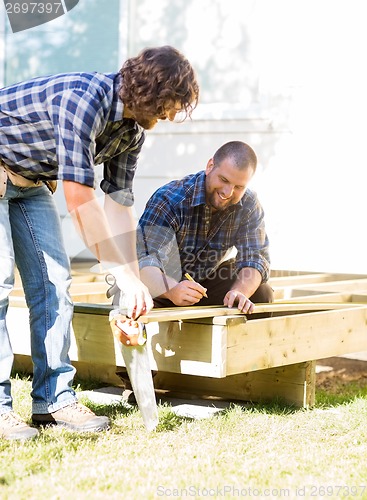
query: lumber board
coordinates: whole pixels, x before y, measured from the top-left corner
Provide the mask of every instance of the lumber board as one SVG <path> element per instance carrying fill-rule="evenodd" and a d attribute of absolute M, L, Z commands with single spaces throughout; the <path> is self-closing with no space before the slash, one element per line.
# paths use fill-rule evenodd
<path fill-rule="evenodd" d="M 100 364 L 94 364 L 72 360 L 71 359 L 71 364 L 75 367 L 78 379 L 96 381 L 119 387 L 123 389 L 124 385 L 120 377 L 116 373 L 116 366 L 111 364 L 110 365 Z M 29 374 L 33 373 L 33 366 L 31 358 L 29 355 L 15 354 L 14 358 L 13 369 L 13 373 L 20 373 Z"/>
<path fill-rule="evenodd" d="M 340 280 L 328 282 L 320 283 L 316 283 L 311 286 L 308 284 L 295 286 L 292 290 L 303 294 L 311 292 L 331 292 L 335 291 L 342 292 L 342 291 L 347 292 L 367 292 L 367 278 L 359 278 L 361 279 Z"/>
<path fill-rule="evenodd" d="M 146 315 L 140 317 L 138 321 L 145 324 L 152 322 L 162 322 L 211 317 L 220 317 L 238 315 L 242 315 L 249 316 L 240 311 L 235 307 L 231 308 L 219 306 L 199 307 L 187 306 L 189 307 L 178 307 L 162 309 L 153 309 Z M 343 309 L 353 307 L 365 307 L 367 304 L 334 302 L 333 303 L 319 302 L 307 302 L 277 303 L 276 302 L 269 304 L 256 304 L 254 313 L 259 313 L 298 312 Z"/>
<path fill-rule="evenodd" d="M 227 327 L 222 325 L 202 325 L 195 323 L 183 323 L 176 321 L 152 323 L 147 326 L 148 342 L 148 350 L 152 353 L 151 366 L 153 370 L 162 370 L 174 373 L 179 373 L 220 378 L 226 376 L 227 340 Z"/>
<path fill-rule="evenodd" d="M 151 323 L 147 326 L 148 348 L 151 370 L 164 370 L 173 372 L 215 377 L 226 377 L 226 326 L 220 325 L 210 325 L 206 327 L 193 323 L 172 322 Z M 72 361 L 87 363 L 95 366 L 100 365 L 112 365 L 125 367 L 125 363 L 120 350 L 119 344 L 113 336 L 110 327 L 106 314 L 83 313 L 77 311 L 74 315 L 72 330 L 73 330 L 72 343 L 69 355 Z"/>
<path fill-rule="evenodd" d="M 360 274 L 330 273 L 303 272 L 291 271 L 272 271 L 269 282 L 274 291 L 274 299 L 291 299 L 294 295 L 299 296 L 310 296 L 321 293 L 328 293 L 323 290 L 317 291 L 318 287 L 324 288 L 325 284 L 329 290 L 329 283 L 337 283 L 335 291 L 332 285 L 332 287 L 334 292 L 339 291 L 340 284 L 342 284 L 362 279 L 366 279 L 366 275 Z"/>
<path fill-rule="evenodd" d="M 367 304 L 367 294 L 357 294 L 345 292 L 329 292 L 331 293 L 324 292 L 319 294 L 316 292 L 315 294 L 303 296 L 296 296 L 285 299 L 286 298 L 277 299 L 276 303 L 299 303 L 310 302 L 311 298 L 313 302 L 343 303 L 345 303 L 346 305 L 352 303 Z"/>
<path fill-rule="evenodd" d="M 214 394 L 216 397 L 235 400 L 257 402 L 267 402 L 278 398 L 284 402 L 299 407 L 306 407 L 314 405 L 315 391 L 315 383 L 314 378 L 315 362 L 308 362 L 253 372 L 234 375 L 221 379 L 163 372 L 158 372 L 154 378 L 155 389 L 163 389 L 179 396 L 210 397 Z"/>
<path fill-rule="evenodd" d="M 73 361 L 85 362 L 94 365 L 102 364 L 106 365 L 125 366 L 123 358 L 117 342 L 112 333 L 108 320 L 108 316 L 91 314 L 83 314 L 75 313 L 72 325 L 72 341 L 69 353 L 70 359 Z"/>
<path fill-rule="evenodd" d="M 106 297 L 105 293 L 95 292 L 88 292 L 84 293 L 80 292 L 82 293 L 72 295 L 71 298 L 75 304 L 81 303 L 90 304 L 98 304 L 98 306 L 103 305 L 109 305 L 110 301 Z M 12 307 L 23 307 L 23 308 L 27 307 L 25 297 L 23 296 L 11 295 L 9 298 L 9 305 Z"/>
<path fill-rule="evenodd" d="M 223 397 L 240 400 L 265 401 L 278 397 L 298 406 L 313 405 L 315 385 L 314 360 L 356 352 L 367 351 L 367 276 L 326 273 L 313 273 L 290 271 L 278 271 L 273 274 L 270 283 L 275 289 L 277 300 L 272 304 L 256 304 L 255 313 L 273 313 L 272 317 L 259 319 L 256 314 L 248 316 L 233 308 L 220 306 L 155 309 L 139 320 L 146 325 L 151 368 L 158 372 L 155 380 L 161 388 L 205 396 Z M 75 304 L 70 359 L 81 375 L 118 385 L 122 382 L 115 372 L 125 365 L 118 343 L 112 334 L 108 320 L 109 311 L 113 308 L 105 294 L 108 287 L 102 275 L 74 274 L 71 292 Z M 31 370 L 28 314 L 21 286 L 11 294 L 7 322 L 15 356 L 15 368 L 22 367 Z"/>
<path fill-rule="evenodd" d="M 293 273 L 295 274 L 284 276 L 271 276 L 269 282 L 270 286 L 274 288 L 287 287 L 314 284 L 329 282 L 341 281 L 345 281 L 359 279 L 363 279 L 367 276 L 363 275 L 356 275 L 332 273 L 313 273 L 305 274 Z"/>
<path fill-rule="evenodd" d="M 325 310 L 323 305 L 323 311 L 261 319 L 252 319 L 246 323 L 246 315 L 214 316 L 210 307 L 210 318 L 205 322 L 200 311 L 200 318 L 194 319 L 201 308 L 196 308 L 193 315 L 182 321 L 182 311 L 175 311 L 174 321 L 170 315 L 170 321 L 164 316 L 165 321 L 150 321 L 147 325 L 149 349 L 152 369 L 214 377 L 224 377 L 230 375 L 337 355 L 367 350 L 366 334 L 365 334 L 367 306 L 344 304 L 342 309 Z M 113 306 L 100 306 L 85 304 L 76 307 L 73 322 L 73 332 L 70 356 L 72 360 L 86 363 L 125 366 L 119 347 L 111 332 L 107 316 Z M 28 315 L 28 309 L 21 308 L 9 308 L 9 323 L 14 351 L 19 354 L 30 354 Z M 24 326 L 21 330 L 26 336 L 17 334 L 20 321 Z M 292 304 L 298 310 L 300 304 Z M 223 308 L 213 308 L 216 312 Z M 288 312 L 290 304 L 286 304 Z"/>
<path fill-rule="evenodd" d="M 309 360 L 313 360 L 367 350 L 367 307 L 354 308 L 271 318 L 271 321 L 264 319 L 247 322 L 245 328 L 235 325 L 227 331 L 227 375 L 264 369 L 276 366 L 282 366 Z"/>
<path fill-rule="evenodd" d="M 107 304 L 111 303 L 111 299 L 107 299 L 106 292 L 109 286 L 106 282 L 93 280 L 81 282 L 74 282 L 74 278 L 70 288 L 70 294 L 74 303 L 82 302 L 83 303 Z M 12 291 L 10 295 L 10 305 L 15 306 L 26 307 L 26 303 L 22 286 L 17 286 Z"/>
<path fill-rule="evenodd" d="M 256 319 L 246 322 L 242 316 L 215 317 L 203 323 L 203 317 L 199 320 L 154 322 L 147 324 L 149 350 L 152 369 L 165 371 L 215 377 L 220 377 L 306 361 L 352 352 L 367 350 L 367 332 L 366 328 L 367 306 L 317 312 L 291 316 L 281 316 L 269 319 Z M 111 334 L 106 315 L 76 313 L 73 323 L 77 349 L 71 351 L 72 359 L 88 362 L 111 364 L 111 357 L 116 357 L 116 365 L 124 367 L 124 362 L 111 338 L 107 341 Z"/>

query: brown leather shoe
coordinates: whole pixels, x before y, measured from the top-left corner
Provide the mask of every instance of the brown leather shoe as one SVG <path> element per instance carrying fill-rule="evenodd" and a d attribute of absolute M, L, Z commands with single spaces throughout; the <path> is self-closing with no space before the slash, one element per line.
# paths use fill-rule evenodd
<path fill-rule="evenodd" d="M 10 411 L 0 415 L 0 438 L 11 440 L 25 440 L 35 438 L 39 434 L 38 430 L 29 426 L 24 422 L 21 419 L 14 411 Z"/>
<path fill-rule="evenodd" d="M 97 416 L 87 407 L 79 403 L 75 403 L 48 414 L 32 414 L 32 423 L 39 426 L 58 425 L 77 432 L 96 432 L 108 429 L 109 427 L 109 421 L 108 417 L 102 416 Z"/>

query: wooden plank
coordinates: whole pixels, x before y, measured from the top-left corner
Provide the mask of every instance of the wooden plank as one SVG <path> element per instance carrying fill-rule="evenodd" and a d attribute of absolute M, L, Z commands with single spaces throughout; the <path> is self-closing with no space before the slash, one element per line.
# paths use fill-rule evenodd
<path fill-rule="evenodd" d="M 272 269 L 270 274 L 271 278 L 271 279 L 281 277 L 290 277 L 297 276 L 316 275 L 320 274 L 319 272 L 311 271 L 304 271 L 281 269 Z"/>
<path fill-rule="evenodd" d="M 151 310 L 148 314 L 140 317 L 139 321 L 145 324 L 152 322 L 158 322 L 175 321 L 180 320 L 210 317 L 223 316 L 244 315 L 236 308 L 231 308 L 220 306 L 211 306 L 207 307 L 193 306 L 187 307 L 176 307 L 164 309 L 165 308 Z"/>
<path fill-rule="evenodd" d="M 226 373 L 226 327 L 219 325 L 207 325 L 206 327 L 195 324 L 175 322 L 164 322 L 147 324 L 148 347 L 151 369 L 170 371 L 174 373 L 184 373 L 214 377 L 224 377 Z M 73 322 L 72 344 L 69 354 L 71 360 L 97 365 L 114 365 L 124 367 L 125 363 L 120 350 L 119 344 L 113 337 L 108 320 L 108 316 L 101 314 L 87 314 L 75 312 Z"/>
<path fill-rule="evenodd" d="M 364 294 L 360 293 L 361 294 L 356 294 L 354 293 L 350 295 L 349 300 L 352 303 L 367 303 L 367 290 Z"/>
<path fill-rule="evenodd" d="M 270 277 L 269 284 L 274 288 L 289 287 L 293 287 L 303 285 L 329 282 L 336 281 L 345 281 L 353 279 L 365 278 L 365 275 L 351 275 L 347 274 L 325 273 L 311 273 L 309 274 L 302 274 L 300 275 L 294 274 L 290 276 L 286 276 Z"/>
<path fill-rule="evenodd" d="M 72 299 L 74 303 L 78 303 L 79 302 L 95 304 L 109 304 L 111 303 L 111 299 L 107 299 L 106 294 L 103 292 L 94 292 L 76 293 L 74 292 L 71 296 Z"/>
<path fill-rule="evenodd" d="M 219 325 L 204 325 L 196 323 L 172 321 L 173 322 L 151 323 L 147 326 L 149 352 L 152 352 L 151 368 L 155 370 L 161 370 L 173 373 L 181 373 L 201 376 L 222 377 L 226 376 L 227 332 L 227 326 Z"/>
<path fill-rule="evenodd" d="M 70 287 L 70 293 L 72 294 L 87 293 L 95 293 L 97 292 L 102 293 L 106 293 L 106 292 L 109 287 L 109 285 L 103 281 L 102 282 L 96 281 L 92 281 L 90 282 L 72 282 L 71 286 Z"/>
<path fill-rule="evenodd" d="M 190 307 L 178 307 L 163 309 L 153 309 L 146 315 L 140 317 L 139 322 L 146 324 L 152 322 L 160 322 L 173 321 L 199 318 L 224 316 L 245 315 L 236 308 L 230 308 L 221 306 L 197 307 L 188 306 Z M 354 303 L 352 304 L 347 304 L 339 302 L 334 303 L 316 302 L 299 302 L 295 303 L 283 303 L 261 304 L 256 304 L 254 313 L 291 312 L 316 311 L 321 310 L 343 309 L 353 307 L 363 307 L 363 304 Z"/>
<path fill-rule="evenodd" d="M 87 304 L 109 305 L 110 301 L 106 297 L 104 293 L 87 293 L 83 294 L 83 293 L 72 295 L 72 300 L 76 303 L 81 302 Z M 21 307 L 25 308 L 27 307 L 24 295 L 19 296 L 12 295 L 9 298 L 9 305 L 12 307 Z"/>
<path fill-rule="evenodd" d="M 99 364 L 124 366 L 124 363 L 121 352 L 113 335 L 108 321 L 108 317 L 102 315 L 86 314 L 81 314 L 75 313 L 72 325 L 72 342 L 69 354 L 71 360 L 93 364 Z"/>
<path fill-rule="evenodd" d="M 158 372 L 154 378 L 155 389 L 162 389 L 181 396 L 188 395 L 192 397 L 216 397 L 243 401 L 262 402 L 267 402 L 278 398 L 286 403 L 301 407 L 306 407 L 314 404 L 314 392 L 315 388 L 314 379 L 315 366 L 314 361 L 282 367 L 229 376 L 217 379 L 187 375 Z"/>
<path fill-rule="evenodd" d="M 331 278 L 332 275 L 328 273 L 312 273 L 308 274 L 299 275 L 295 274 L 288 276 L 279 276 L 275 277 L 271 276 L 269 280 L 269 284 L 274 288 L 286 287 L 300 284 L 304 284 L 324 282 Z"/>
<path fill-rule="evenodd" d="M 77 369 L 77 377 L 84 380 L 89 380 L 101 382 L 123 388 L 123 383 L 120 377 L 116 373 L 117 368 L 116 365 L 94 364 L 86 363 L 75 361 L 71 361 L 71 364 Z M 13 371 L 16 372 L 31 374 L 33 373 L 33 364 L 30 356 L 28 355 L 15 354 L 13 366 Z"/>
<path fill-rule="evenodd" d="M 359 336 L 356 342 L 356 334 L 364 323 L 361 318 L 365 318 L 367 307 L 358 305 L 354 310 L 350 308 L 344 310 L 279 317 L 259 320 L 253 319 L 245 324 L 246 317 L 242 315 L 211 317 L 206 325 L 203 319 L 180 322 L 151 322 L 147 325 L 152 369 L 215 377 L 262 369 L 341 354 L 366 350 L 367 346 L 363 336 Z M 109 326 L 108 315 L 111 306 L 94 306 L 82 305 L 80 313 L 76 307 L 73 323 L 73 338 L 70 354 L 72 360 L 86 363 L 124 366 L 124 361 Z M 27 308 L 9 308 L 9 329 L 15 354 L 30 354 L 28 312 Z M 323 349 L 320 348 L 320 337 L 325 339 L 327 334 L 329 339 Z M 19 322 L 23 325 L 21 329 L 23 334 L 19 336 Z M 346 342 L 341 338 L 349 331 Z M 98 311 L 97 315 L 87 311 Z M 327 332 L 332 328 L 332 336 Z"/>
<path fill-rule="evenodd" d="M 339 303 L 343 303 L 348 304 L 352 303 L 367 304 L 367 294 L 354 294 L 346 292 L 332 292 L 330 293 L 324 292 L 320 294 L 316 293 L 311 295 L 299 296 L 291 297 L 287 299 L 280 299 L 276 300 L 276 303 L 293 303 L 316 302 Z"/>
<path fill-rule="evenodd" d="M 288 303 L 313 302 L 317 302 L 340 303 L 349 302 L 348 298 L 351 295 L 339 292 L 332 293 L 322 292 L 323 293 L 312 292 L 306 295 L 300 295 L 294 296 L 292 295 L 293 289 L 290 289 L 290 293 L 285 293 L 285 289 L 281 289 L 279 293 L 274 293 L 274 301 L 277 303 Z"/>
<path fill-rule="evenodd" d="M 108 365 L 97 363 L 93 364 L 86 362 L 81 362 L 73 360 L 72 359 L 71 364 L 76 368 L 77 372 L 76 373 L 78 378 L 85 380 L 89 380 L 98 381 L 111 385 L 118 387 L 123 387 L 124 385 L 122 379 L 117 375 L 118 367 L 113 364 Z"/>
<path fill-rule="evenodd" d="M 71 297 L 74 303 L 82 302 L 82 303 L 105 304 L 110 304 L 112 299 L 107 299 L 106 292 L 109 286 L 104 282 L 93 282 L 87 282 L 72 284 L 70 288 Z M 19 306 L 26 307 L 26 303 L 24 295 L 24 291 L 22 287 L 15 287 L 10 294 L 10 306 Z"/>
<path fill-rule="evenodd" d="M 327 311 L 288 316 L 283 316 L 267 319 L 252 320 L 247 322 L 245 328 L 235 325 L 228 330 L 227 343 L 227 375 L 234 374 L 290 364 L 367 350 L 367 306 L 348 309 Z"/>
<path fill-rule="evenodd" d="M 351 275 L 341 275 L 333 273 L 311 273 L 309 274 L 302 274 L 300 275 L 294 274 L 291 276 L 284 276 L 270 277 L 269 281 L 269 285 L 273 288 L 285 288 L 303 285 L 319 283 L 323 283 L 331 281 L 340 280 L 356 279 L 356 277 Z M 364 275 L 359 277 L 365 277 Z"/>
<path fill-rule="evenodd" d="M 174 352 L 180 352 L 186 374 L 195 369 L 195 374 L 210 369 L 210 376 L 223 376 L 223 355 L 225 343 L 222 331 L 214 326 L 228 328 L 229 335 L 227 347 L 231 356 L 227 362 L 226 374 L 230 374 L 260 369 L 353 352 L 363 351 L 367 349 L 364 332 L 367 306 L 357 305 L 354 309 L 349 306 L 339 311 L 335 310 L 289 316 L 289 315 L 259 320 L 254 319 L 244 324 L 245 316 L 239 314 L 237 322 L 233 321 L 237 316 L 217 317 L 207 327 L 201 325 L 203 317 L 196 323 L 177 323 L 175 327 L 180 333 L 174 341 Z M 124 366 L 121 355 L 115 345 L 108 321 L 108 313 L 112 306 L 92 306 L 84 305 L 80 308 L 87 313 L 75 311 L 73 323 L 75 338 L 70 354 L 73 360 L 110 365 L 113 358 L 117 366 Z M 30 354 L 29 339 L 28 310 L 22 307 L 9 308 L 8 321 L 14 352 L 21 354 Z M 183 370 L 181 363 L 175 358 L 163 360 L 163 354 L 152 352 L 152 369 L 163 369 L 167 362 L 173 371 Z M 150 334 L 153 342 L 165 349 L 169 338 L 167 327 L 163 323 L 151 322 L 156 335 L 160 333 L 161 337 Z M 322 344 L 321 339 L 327 339 L 326 345 Z M 87 311 L 98 311 L 97 315 Z M 247 351 L 244 362 L 243 351 Z M 182 332 L 187 332 L 186 338 Z M 180 311 L 178 318 L 182 317 Z"/>
<path fill-rule="evenodd" d="M 293 288 L 293 297 L 295 293 L 303 294 L 311 292 L 343 292 L 349 292 L 353 293 L 360 292 L 367 292 L 367 278 L 362 278 L 360 279 L 340 280 L 331 282 L 323 283 L 317 283 L 311 286 L 309 285 L 298 285 Z"/>
<path fill-rule="evenodd" d="M 182 397 L 186 395 L 192 399 L 196 397 L 222 398 L 242 401 L 263 402 L 268 402 L 278 398 L 286 403 L 300 407 L 306 407 L 313 406 L 315 397 L 314 371 L 314 362 L 310 362 L 273 369 L 232 376 L 221 379 L 181 374 L 174 374 L 160 371 L 154 378 L 155 389 L 161 389 Z M 85 380 L 96 380 L 123 388 L 124 384 L 116 372 L 119 368 L 114 365 L 94 364 L 72 361 L 73 366 L 77 369 L 77 376 Z M 13 369 L 23 373 L 33 373 L 33 367 L 30 356 L 15 355 Z"/>

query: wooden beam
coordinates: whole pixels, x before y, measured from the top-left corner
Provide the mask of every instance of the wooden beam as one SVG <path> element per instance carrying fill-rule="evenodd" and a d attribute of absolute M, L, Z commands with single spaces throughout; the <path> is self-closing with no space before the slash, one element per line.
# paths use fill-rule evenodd
<path fill-rule="evenodd" d="M 316 283 L 311 286 L 307 284 L 294 286 L 292 290 L 302 292 L 306 294 L 309 292 L 336 292 L 350 292 L 354 293 L 358 291 L 359 292 L 367 292 L 367 278 L 360 278 L 362 279 L 357 279 L 341 280 L 323 283 Z"/>
<path fill-rule="evenodd" d="M 195 323 L 171 321 L 159 323 L 153 322 L 147 325 L 148 351 L 152 370 L 163 370 L 172 372 L 214 377 L 226 377 L 226 355 L 227 325 L 212 325 L 202 325 Z M 113 336 L 106 314 L 81 313 L 77 311 L 74 315 L 72 343 L 69 355 L 71 360 L 90 364 L 92 366 L 105 365 L 126 366 L 120 350 L 119 344 Z M 245 318 L 240 318 L 241 323 L 244 324 Z"/>
<path fill-rule="evenodd" d="M 270 320 L 264 319 L 247 321 L 245 328 L 235 325 L 227 331 L 227 375 L 264 369 L 276 366 L 282 366 L 309 360 L 313 360 L 355 352 L 367 351 L 367 307 L 352 308 L 296 315 L 275 317 Z"/>
<path fill-rule="evenodd" d="M 146 315 L 140 317 L 139 322 L 146 324 L 152 322 L 161 322 L 182 320 L 190 320 L 199 318 L 240 315 L 249 316 L 239 311 L 236 307 L 230 308 L 221 306 L 195 307 L 190 306 L 188 307 L 176 307 L 164 309 L 153 309 Z M 320 311 L 340 309 L 355 307 L 367 307 L 367 304 L 332 302 L 334 303 L 316 302 L 300 302 L 263 304 L 256 304 L 254 313 L 276 313 L 280 312 L 285 313 L 312 311 Z"/>
<path fill-rule="evenodd" d="M 353 274 L 329 273 L 311 273 L 305 274 L 295 273 L 291 275 L 279 276 L 271 276 L 269 282 L 272 287 L 283 287 L 288 286 L 324 283 L 331 282 L 339 281 L 344 281 L 360 279 L 365 279 L 367 275 Z"/>
<path fill-rule="evenodd" d="M 168 371 L 172 373 L 179 373 L 220 378 L 226 376 L 226 342 L 227 338 L 226 331 L 226 327 L 218 325 L 201 325 L 194 323 L 164 322 L 159 324 L 151 324 L 147 326 L 148 334 L 148 349 L 152 354 L 151 365 L 152 369 Z M 150 329 L 154 325 L 155 331 Z"/>
<path fill-rule="evenodd" d="M 315 363 L 311 361 L 303 363 L 271 369 L 239 374 L 217 379 L 172 373 L 158 372 L 154 378 L 154 385 L 156 389 L 164 389 L 173 395 L 184 397 L 213 397 L 245 401 L 258 402 L 268 402 L 278 398 L 282 401 L 300 407 L 306 407 L 314 405 L 315 391 L 314 375 L 315 371 Z"/>
<path fill-rule="evenodd" d="M 315 302 L 338 303 L 350 304 L 351 303 L 367 304 L 367 294 L 355 294 L 348 292 L 332 292 L 328 293 L 324 292 L 319 294 L 316 292 L 311 295 L 291 297 L 287 299 L 284 298 L 276 300 L 276 303 L 296 303 Z"/>

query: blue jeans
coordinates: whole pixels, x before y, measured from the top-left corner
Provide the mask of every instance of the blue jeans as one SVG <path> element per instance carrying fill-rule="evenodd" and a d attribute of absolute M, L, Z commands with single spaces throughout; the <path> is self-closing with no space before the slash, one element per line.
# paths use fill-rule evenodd
<path fill-rule="evenodd" d="M 53 412 L 76 401 L 76 396 L 72 386 L 75 370 L 70 363 L 68 353 L 70 345 L 70 329 L 73 312 L 73 306 L 69 292 L 71 280 L 70 263 L 63 244 L 59 216 L 51 193 L 43 183 L 40 187 L 22 188 L 16 187 L 8 179 L 6 195 L 0 201 L 0 414 L 12 410 L 12 402 L 10 376 L 14 358 L 6 325 L 6 315 L 8 307 L 8 297 L 14 285 L 14 267 L 16 263 L 21 277 L 29 313 L 31 340 L 31 352 L 34 369 L 32 387 L 32 413 L 43 414 Z"/>

